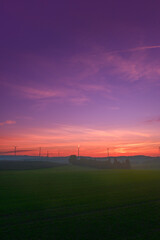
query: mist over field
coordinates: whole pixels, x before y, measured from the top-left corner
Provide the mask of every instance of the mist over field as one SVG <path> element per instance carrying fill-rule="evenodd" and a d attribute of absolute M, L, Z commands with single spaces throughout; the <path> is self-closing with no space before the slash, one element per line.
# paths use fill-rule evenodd
<path fill-rule="evenodd" d="M 22 161 L 21 166 L 24 165 L 24 167 L 27 163 L 32 162 L 34 162 L 35 166 L 35 167 L 39 168 L 40 167 L 39 163 L 40 164 L 44 167 L 52 167 L 52 164 L 62 165 L 66 165 L 70 164 L 69 161 L 69 156 L 63 157 L 48 157 L 44 156 L 38 157 L 40 156 L 33 156 L 21 155 L 17 156 L 11 155 L 0 155 L 0 170 L 4 168 L 5 164 L 6 166 L 6 171 L 8 168 L 8 162 L 11 166 L 12 163 L 11 169 L 12 167 L 14 168 L 15 166 L 13 162 Z M 160 157 L 154 157 L 146 156 L 140 155 L 142 156 L 120 156 L 116 158 L 118 161 L 122 162 L 129 158 L 130 161 L 132 170 L 133 169 L 159 169 L 160 167 Z M 87 159 L 105 162 L 106 161 L 109 159 L 107 157 L 103 158 L 97 158 L 87 157 Z M 115 157 L 109 156 L 111 162 L 114 162 Z M 6 164 L 7 162 L 7 166 Z"/>

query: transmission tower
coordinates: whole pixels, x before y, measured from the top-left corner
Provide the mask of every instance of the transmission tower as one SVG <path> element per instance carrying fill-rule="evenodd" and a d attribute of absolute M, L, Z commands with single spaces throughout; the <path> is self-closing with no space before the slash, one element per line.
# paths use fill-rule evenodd
<path fill-rule="evenodd" d="M 39 158 L 41 155 L 41 146 L 39 149 Z"/>
<path fill-rule="evenodd" d="M 78 146 L 78 159 L 79 157 L 79 144 Z"/>
<path fill-rule="evenodd" d="M 16 151 L 17 153 L 16 145 L 14 148 L 15 157 L 16 155 Z"/>
<path fill-rule="evenodd" d="M 109 161 L 109 148 L 107 148 L 107 158 Z"/>

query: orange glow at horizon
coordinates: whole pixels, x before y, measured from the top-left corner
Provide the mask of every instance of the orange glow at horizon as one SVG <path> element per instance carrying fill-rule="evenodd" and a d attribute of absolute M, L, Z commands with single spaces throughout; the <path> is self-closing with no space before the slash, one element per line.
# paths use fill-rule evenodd
<path fill-rule="evenodd" d="M 158 148 L 160 144 L 160 141 L 158 141 L 158 135 L 157 131 L 142 130 L 128 129 L 113 129 L 108 130 L 100 129 L 95 129 L 77 126 L 72 126 L 62 125 L 56 128 L 46 129 L 32 129 L 27 132 L 23 130 L 14 132 L 1 137 L 0 138 L 0 154 L 14 154 L 14 146 L 17 146 L 17 155 L 38 155 L 39 147 L 43 148 L 42 149 L 41 155 L 46 156 L 48 150 L 49 156 L 58 156 L 59 153 L 62 156 L 68 156 L 73 154 L 77 155 L 77 146 L 81 146 L 80 149 L 80 156 L 107 157 L 107 148 L 111 149 L 110 150 L 110 156 L 120 156 L 139 155 L 158 156 Z"/>
<path fill-rule="evenodd" d="M 77 155 L 77 145 L 73 143 L 68 144 L 59 144 L 47 145 L 49 144 L 29 145 L 30 144 L 25 145 L 19 143 L 19 146 L 17 143 L 17 151 L 16 155 L 38 156 L 39 152 L 39 146 L 41 146 L 41 156 L 47 156 L 47 151 L 49 155 L 51 157 L 63 156 L 76 155 Z M 125 156 L 142 155 L 153 156 L 157 156 L 159 155 L 158 148 L 158 144 L 149 144 L 145 143 L 141 144 L 134 144 L 137 146 L 130 146 L 123 144 L 119 145 L 119 144 L 116 145 L 109 143 L 110 156 Z M 102 157 L 106 157 L 107 155 L 107 147 L 106 147 L 104 142 L 100 144 L 99 142 L 94 142 L 94 144 L 92 143 L 81 143 L 80 154 L 80 156 Z M 15 154 L 14 150 L 14 146 L 8 146 L 6 145 L 0 148 L 0 155 L 9 155 L 13 155 Z"/>

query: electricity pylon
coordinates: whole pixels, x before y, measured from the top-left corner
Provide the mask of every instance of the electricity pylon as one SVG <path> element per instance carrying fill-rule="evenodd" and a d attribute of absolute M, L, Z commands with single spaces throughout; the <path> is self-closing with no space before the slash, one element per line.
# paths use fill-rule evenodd
<path fill-rule="evenodd" d="M 107 158 L 109 161 L 109 148 L 107 148 Z"/>
<path fill-rule="evenodd" d="M 78 144 L 78 160 L 79 158 L 79 150 L 80 146 Z"/>
<path fill-rule="evenodd" d="M 14 150 L 15 155 L 16 157 L 17 148 L 16 150 L 17 147 L 15 145 Z"/>
<path fill-rule="evenodd" d="M 41 146 L 39 149 L 39 158 L 41 155 Z"/>

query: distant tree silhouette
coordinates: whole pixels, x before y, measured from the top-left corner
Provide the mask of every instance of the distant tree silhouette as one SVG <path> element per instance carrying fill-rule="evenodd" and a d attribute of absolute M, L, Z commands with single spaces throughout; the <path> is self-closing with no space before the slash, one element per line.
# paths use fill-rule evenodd
<path fill-rule="evenodd" d="M 76 164 L 77 159 L 76 155 L 71 155 L 69 158 L 69 162 L 72 164 Z"/>
<path fill-rule="evenodd" d="M 84 166 L 96 168 L 103 169 L 130 169 L 131 167 L 131 165 L 129 159 L 127 159 L 123 162 L 119 162 L 115 157 L 113 164 L 110 160 L 104 161 L 97 161 L 96 159 L 92 159 L 84 157 L 80 157 L 80 159 L 77 159 L 76 155 L 71 155 L 69 158 L 69 162 L 74 165 Z"/>
<path fill-rule="evenodd" d="M 113 168 L 117 169 L 118 167 L 118 162 L 116 158 L 114 158 L 113 167 Z"/>
<path fill-rule="evenodd" d="M 124 163 L 125 166 L 123 167 L 126 169 L 130 169 L 131 168 L 131 164 L 129 159 L 126 159 Z"/>

